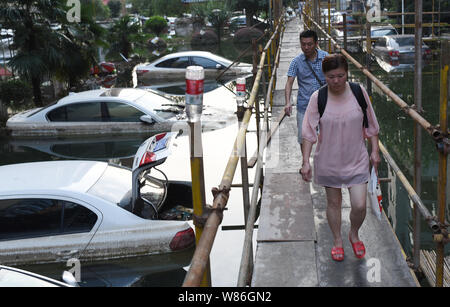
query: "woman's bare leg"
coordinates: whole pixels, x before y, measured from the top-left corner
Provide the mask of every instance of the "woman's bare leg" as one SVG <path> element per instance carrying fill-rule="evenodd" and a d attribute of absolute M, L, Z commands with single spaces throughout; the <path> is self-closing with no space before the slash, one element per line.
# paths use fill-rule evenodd
<path fill-rule="evenodd" d="M 358 233 L 361 226 L 364 221 L 366 214 L 366 204 L 367 188 L 367 184 L 363 184 L 359 185 L 356 185 L 349 188 L 350 197 L 351 205 L 350 219 L 351 225 L 350 230 L 349 237 L 352 242 L 360 241 Z"/>
<path fill-rule="evenodd" d="M 343 245 L 341 233 L 341 217 L 342 197 L 341 188 L 334 188 L 326 187 L 327 203 L 327 208 L 326 212 L 328 223 L 334 238 L 334 247 L 342 247 Z"/>

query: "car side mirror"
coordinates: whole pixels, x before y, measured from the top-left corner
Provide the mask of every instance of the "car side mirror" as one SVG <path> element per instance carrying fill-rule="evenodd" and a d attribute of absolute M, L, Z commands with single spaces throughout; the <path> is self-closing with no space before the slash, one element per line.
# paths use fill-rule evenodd
<path fill-rule="evenodd" d="M 154 124 L 155 122 L 155 120 L 149 115 L 143 115 L 140 117 L 140 121 L 141 121 L 148 124 Z"/>
<path fill-rule="evenodd" d="M 74 287 L 79 287 L 79 285 L 76 279 L 73 275 L 73 274 L 68 271 L 64 271 L 62 275 L 62 280 L 67 284 Z"/>
<path fill-rule="evenodd" d="M 216 69 L 220 70 L 224 68 L 223 65 L 219 64 L 216 64 Z"/>

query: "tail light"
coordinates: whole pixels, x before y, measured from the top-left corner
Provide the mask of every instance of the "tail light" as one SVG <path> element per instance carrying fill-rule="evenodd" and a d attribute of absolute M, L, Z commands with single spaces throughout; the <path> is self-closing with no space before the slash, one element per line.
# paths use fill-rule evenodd
<path fill-rule="evenodd" d="M 140 75 L 141 74 L 143 74 L 149 72 L 149 70 L 136 70 L 136 73 Z"/>
<path fill-rule="evenodd" d="M 389 51 L 389 56 L 394 57 L 398 57 L 399 55 L 399 51 Z"/>
<path fill-rule="evenodd" d="M 425 54 L 427 55 L 431 55 L 431 49 L 425 49 Z"/>
<path fill-rule="evenodd" d="M 139 166 L 145 165 L 152 162 L 156 161 L 156 154 L 153 152 L 151 152 L 147 151 L 142 157 L 142 158 L 140 162 Z"/>
<path fill-rule="evenodd" d="M 195 243 L 195 237 L 194 232 L 192 228 L 191 228 L 184 230 L 177 233 L 176 234 L 171 241 L 169 245 L 169 246 L 172 251 L 181 250 L 191 246 Z"/>

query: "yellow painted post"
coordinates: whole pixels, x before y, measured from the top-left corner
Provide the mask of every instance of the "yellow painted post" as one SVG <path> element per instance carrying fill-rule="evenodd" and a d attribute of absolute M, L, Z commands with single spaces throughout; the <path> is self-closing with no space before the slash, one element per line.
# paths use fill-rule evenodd
<path fill-rule="evenodd" d="M 190 162 L 191 170 L 192 194 L 194 217 L 197 220 L 203 218 L 204 210 L 206 206 L 205 187 L 203 161 L 201 117 L 203 102 L 204 78 L 204 72 L 203 67 L 197 66 L 188 66 L 186 73 L 186 112 L 190 129 Z M 211 286 L 210 265 L 208 256 L 208 264 L 201 281 L 200 286 L 205 287 Z M 198 245 L 203 229 L 201 223 L 195 222 L 196 245 Z"/>
<path fill-rule="evenodd" d="M 438 219 L 442 226 L 445 222 L 446 192 L 447 176 L 447 153 L 444 147 L 443 149 L 439 151 L 438 166 Z M 445 65 L 441 69 L 440 99 L 440 130 L 446 132 L 448 128 L 447 120 L 448 88 L 448 76 L 449 66 Z M 443 287 L 444 267 L 444 241 L 439 241 L 436 246 L 436 280 L 435 287 Z"/>

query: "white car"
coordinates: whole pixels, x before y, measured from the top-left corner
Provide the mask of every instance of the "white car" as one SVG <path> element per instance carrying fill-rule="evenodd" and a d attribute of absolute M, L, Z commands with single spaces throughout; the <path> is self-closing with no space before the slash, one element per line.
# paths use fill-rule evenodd
<path fill-rule="evenodd" d="M 64 287 L 74 287 L 76 283 L 71 282 L 71 284 L 66 283 L 62 282 L 37 274 L 27 271 L 11 267 L 0 265 L 0 287 Z"/>
<path fill-rule="evenodd" d="M 183 113 L 184 107 L 152 91 L 134 88 L 113 88 L 93 90 L 70 94 L 55 103 L 42 108 L 31 109 L 12 116 L 6 123 L 7 128 L 13 136 L 56 135 L 84 134 L 129 133 L 156 131 L 168 131 L 172 120 L 176 120 L 177 114 Z"/>
<path fill-rule="evenodd" d="M 183 52 L 173 53 L 160 58 L 151 63 L 137 64 L 134 69 L 133 72 L 137 79 L 138 85 L 154 84 L 154 82 L 164 82 L 178 80 L 184 80 L 187 66 L 203 66 L 205 74 L 205 79 L 217 78 L 221 72 L 232 64 L 233 64 L 224 74 L 225 76 L 235 75 L 233 76 L 250 74 L 252 70 L 252 65 L 245 63 L 236 63 L 234 64 L 229 60 L 220 56 L 204 51 L 187 51 Z"/>
<path fill-rule="evenodd" d="M 142 144 L 135 157 L 132 170 L 105 162 L 87 161 L 59 161 L 37 162 L 0 166 L 0 258 L 3 265 L 16 265 L 64 262 L 73 257 L 82 261 L 91 261 L 167 253 L 184 250 L 195 245 L 195 234 L 186 219 L 176 220 L 170 215 L 174 207 L 182 207 L 185 212 L 192 208 L 192 193 L 189 183 L 161 180 L 150 174 L 155 166 L 164 162 L 168 155 L 170 145 L 173 141 L 174 133 L 164 133 L 151 137 Z"/>

